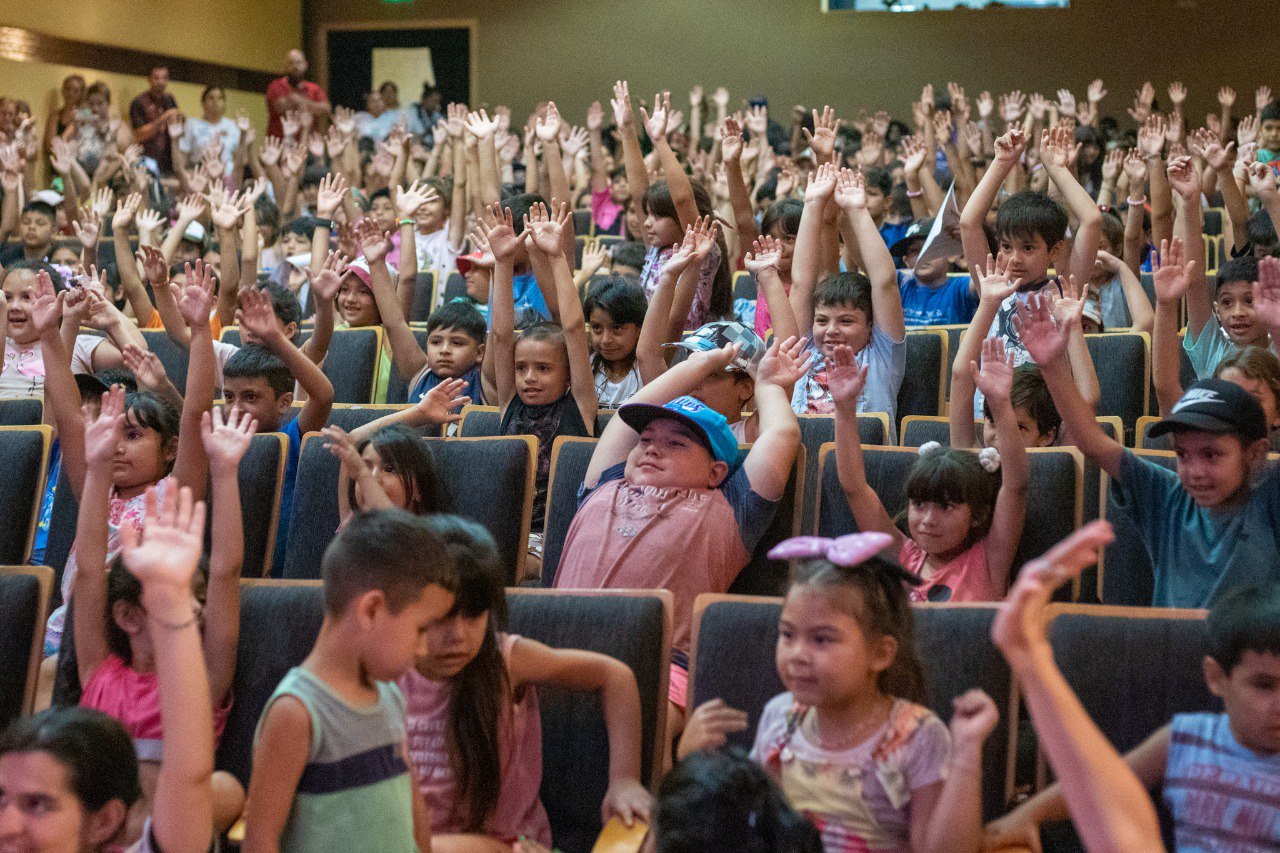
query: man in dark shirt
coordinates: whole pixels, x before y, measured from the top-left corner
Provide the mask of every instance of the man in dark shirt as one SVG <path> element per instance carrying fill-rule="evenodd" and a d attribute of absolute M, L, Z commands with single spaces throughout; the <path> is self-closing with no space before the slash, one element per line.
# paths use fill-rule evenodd
<path fill-rule="evenodd" d="M 169 73 L 166 67 L 159 66 L 151 69 L 149 76 L 149 88 L 137 96 L 130 104 L 130 119 L 136 142 L 142 146 L 145 155 L 154 159 L 163 175 L 172 174 L 171 139 L 168 132 L 168 124 L 180 115 L 175 99 L 166 90 L 169 79 Z"/>

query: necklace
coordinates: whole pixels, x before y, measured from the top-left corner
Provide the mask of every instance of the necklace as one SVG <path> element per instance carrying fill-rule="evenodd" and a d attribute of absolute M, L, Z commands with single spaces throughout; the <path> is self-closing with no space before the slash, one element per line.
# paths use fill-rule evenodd
<path fill-rule="evenodd" d="M 877 704 L 873 714 L 858 722 L 850 732 L 842 737 L 830 739 L 823 736 L 820 726 L 819 716 L 816 709 L 812 709 L 810 728 L 817 746 L 825 750 L 836 752 L 852 749 L 862 743 L 884 724 L 892 707 L 892 697 L 883 697 Z"/>

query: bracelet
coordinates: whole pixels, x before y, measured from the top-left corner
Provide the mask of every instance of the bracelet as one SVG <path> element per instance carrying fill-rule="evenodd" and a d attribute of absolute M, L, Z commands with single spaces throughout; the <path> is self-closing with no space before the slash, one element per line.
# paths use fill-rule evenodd
<path fill-rule="evenodd" d="M 1127 203 L 1131 206 L 1140 206 L 1145 205 L 1146 201 L 1145 195 L 1143 198 L 1136 199 L 1132 197 L 1127 198 Z"/>
<path fill-rule="evenodd" d="M 400 226 L 410 225 L 411 226 L 416 226 L 416 220 L 410 217 L 408 218 L 402 218 L 397 220 L 397 224 Z"/>
<path fill-rule="evenodd" d="M 906 194 L 908 198 L 918 198 L 923 196 L 924 194 L 923 190 L 913 191 L 907 190 Z"/>
<path fill-rule="evenodd" d="M 197 624 L 200 615 L 194 609 L 190 618 L 188 621 L 178 624 L 169 623 L 148 614 L 149 619 L 154 623 L 164 629 L 174 631 L 184 630 Z"/>
<path fill-rule="evenodd" d="M 315 228 L 324 228 L 332 231 L 335 222 L 331 219 L 316 217 L 313 222 Z"/>

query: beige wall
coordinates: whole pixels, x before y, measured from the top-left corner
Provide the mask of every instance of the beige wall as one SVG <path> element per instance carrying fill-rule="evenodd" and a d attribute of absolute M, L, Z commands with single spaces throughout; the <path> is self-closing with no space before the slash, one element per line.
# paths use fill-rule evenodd
<path fill-rule="evenodd" d="M 340 23 L 382 21 L 392 24 L 437 19 L 474 19 L 477 23 L 477 98 L 484 104 L 507 103 L 521 117 L 539 100 L 552 96 L 577 123 L 592 99 L 606 100 L 612 82 L 620 76 L 631 80 L 633 96 L 668 87 L 686 103 L 690 84 L 727 85 L 735 99 L 763 91 L 775 107 L 829 102 L 847 117 L 860 106 L 888 109 L 909 119 L 907 108 L 923 81 L 959 80 L 973 92 L 1037 89 L 1047 94 L 1065 85 L 1081 94 L 1092 77 L 1103 76 L 1111 92 L 1103 110 L 1120 116 L 1145 78 L 1162 84 L 1177 75 L 1191 87 L 1189 110 L 1193 117 L 1215 108 L 1214 94 L 1220 82 L 1232 84 L 1242 95 L 1237 112 L 1252 108 L 1252 91 L 1265 79 L 1280 91 L 1280 80 L 1264 76 L 1280 66 L 1280 41 L 1274 37 L 1274 0 L 1074 0 L 1071 10 L 1000 10 L 900 14 L 878 13 L 821 13 L 819 0 L 442 0 L 390 4 L 377 0 L 303 0 L 307 42 L 317 59 L 322 48 L 321 27 Z M 1249 20 L 1268 22 L 1251 28 Z"/>
<path fill-rule="evenodd" d="M 282 68 L 284 52 L 298 45 L 301 34 L 301 0 L 224 0 L 209 4 L 188 0 L 6 0 L 0 4 L 0 26 L 19 27 L 75 40 L 129 48 L 259 70 L 276 71 Z"/>

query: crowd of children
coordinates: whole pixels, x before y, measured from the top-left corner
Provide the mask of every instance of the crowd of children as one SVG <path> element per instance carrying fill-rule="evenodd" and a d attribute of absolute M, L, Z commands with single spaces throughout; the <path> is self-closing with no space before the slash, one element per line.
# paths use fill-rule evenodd
<path fill-rule="evenodd" d="M 44 636 L 47 675 L 73 657 L 80 706 L 47 708 L 0 733 L 0 850 L 205 851 L 241 830 L 243 850 L 542 850 L 556 843 L 542 800 L 541 685 L 595 693 L 608 730 L 608 785 L 599 812 L 626 827 L 649 823 L 649 849 L 977 851 L 1040 846 L 1040 824 L 1070 818 L 1089 850 L 1160 850 L 1162 831 L 1146 788 L 1161 785 L 1180 850 L 1256 850 L 1280 848 L 1280 472 L 1280 248 L 1280 103 L 1260 88 L 1256 116 L 1234 119 L 1235 91 L 1218 92 L 1221 113 L 1194 129 L 1175 82 L 1163 114 L 1149 85 L 1136 94 L 1130 132 L 1102 113 L 1101 80 L 1082 99 L 923 90 L 910 127 L 882 112 L 843 123 L 830 108 L 793 111 L 790 144 L 773 132 L 762 99 L 730 114 L 728 92 L 690 92 L 689 122 L 664 91 L 635 106 L 625 80 L 575 128 L 549 100 L 514 129 L 510 112 L 447 104 L 431 124 L 385 119 L 381 91 L 368 112 L 288 110 L 259 141 L 250 122 L 226 119 L 216 86 L 205 92 L 203 119 L 165 114 L 174 160 L 159 163 L 109 121 L 109 90 L 63 87 L 89 111 L 39 145 L 36 125 L 0 97 L 0 241 L 0 332 L 5 342 L 0 398 L 39 397 L 54 440 L 38 515 L 37 556 L 52 537 L 57 484 L 75 496 L 74 539 Z M 1209 609 L 1204 679 L 1225 712 L 1179 715 L 1124 758 L 1110 746 L 1057 668 L 1043 612 L 1055 591 L 1095 563 L 1114 535 L 1106 521 L 1085 525 L 1040 558 L 1018 565 L 1035 482 L 1029 449 L 1070 446 L 1110 479 L 1110 495 L 1151 564 L 1151 606 Z M 468 405 L 493 406 L 499 435 L 536 439 L 531 535 L 514 577 L 564 590 L 667 590 L 672 604 L 666 696 L 643 697 L 630 667 L 601 653 L 552 647 L 508 631 L 505 562 L 489 529 L 452 513 L 427 430 L 453 436 Z M 316 432 L 336 459 L 338 524 L 322 560 L 324 619 L 311 653 L 286 674 L 260 713 L 248 786 L 214 767 L 214 750 L 233 707 L 245 541 L 241 464 L 257 432 L 284 435 L 279 532 L 263 573 L 282 576 L 304 437 Z M 982 752 L 1004 709 L 979 689 L 960 694 L 946 724 L 928 708 L 912 608 L 929 602 L 1000 603 L 991 638 L 1010 666 L 1057 782 L 984 827 Z M 766 549 L 782 599 L 775 663 L 784 692 L 757 709 L 691 703 L 696 596 L 724 592 Z M 872 485 L 858 416 L 883 413 L 886 444 L 897 445 L 910 328 L 946 326 L 959 338 L 949 368 L 948 441 L 924 443 L 894 494 Z M 1117 331 L 1145 334 L 1160 419 L 1144 432 L 1174 450 L 1168 468 L 1104 430 L 1097 412 L 1112 365 L 1094 361 L 1087 335 Z M 836 476 L 853 524 L 833 537 L 767 538 L 798 474 L 803 415 L 830 419 Z M 378 328 L 369 399 L 400 404 L 351 432 L 331 423 L 335 334 Z M 571 519 L 550 498 L 557 438 L 595 439 Z M 642 709 L 665 702 L 661 784 L 642 786 Z M 143 330 L 186 353 L 185 377 L 175 383 Z M 555 565 L 540 567 L 552 521 L 566 530 Z M 751 755 L 726 745 L 757 716 Z M 735 272 L 753 280 L 753 298 L 735 295 Z"/>

